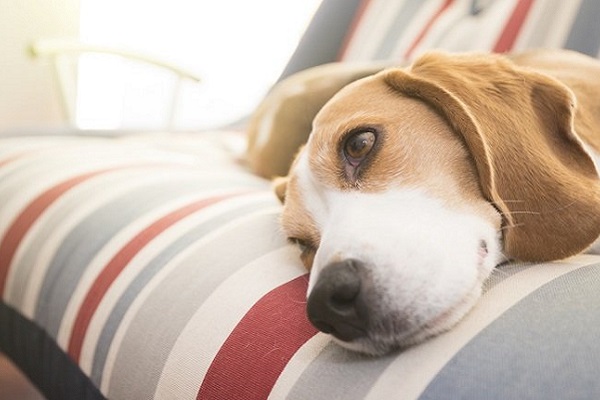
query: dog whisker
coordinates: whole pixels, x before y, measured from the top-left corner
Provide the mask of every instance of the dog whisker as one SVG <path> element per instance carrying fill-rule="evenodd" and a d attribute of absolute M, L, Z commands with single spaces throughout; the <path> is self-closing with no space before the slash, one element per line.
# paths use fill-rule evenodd
<path fill-rule="evenodd" d="M 577 202 L 573 201 L 560 207 L 555 208 L 550 210 L 541 211 L 529 210 L 514 210 L 506 212 L 500 212 L 501 216 L 506 216 L 523 214 L 538 215 L 550 214 L 551 213 L 563 211 L 573 207 Z M 502 200 L 506 203 L 522 203 L 522 200 Z"/>
<path fill-rule="evenodd" d="M 526 225 L 523 223 L 517 223 L 519 224 L 505 225 L 500 228 L 500 231 L 507 231 L 509 229 L 521 227 Z"/>
<path fill-rule="evenodd" d="M 544 213 L 536 211 L 520 210 L 522 211 L 516 210 L 518 211 L 512 211 L 508 213 L 503 213 L 503 215 L 514 215 L 523 214 L 540 215 Z"/>

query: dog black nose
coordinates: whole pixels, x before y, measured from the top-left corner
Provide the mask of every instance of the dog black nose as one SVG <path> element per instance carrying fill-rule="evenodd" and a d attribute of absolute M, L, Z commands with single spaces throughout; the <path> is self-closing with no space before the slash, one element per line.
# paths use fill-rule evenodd
<path fill-rule="evenodd" d="M 366 336 L 366 330 L 368 322 L 364 294 L 361 290 L 363 285 L 364 265 L 356 260 L 349 259 L 326 266 L 321 272 L 318 279 L 309 296 L 307 304 L 307 311 L 309 319 L 314 326 L 321 331 L 332 335 L 343 341 L 349 341 Z"/>

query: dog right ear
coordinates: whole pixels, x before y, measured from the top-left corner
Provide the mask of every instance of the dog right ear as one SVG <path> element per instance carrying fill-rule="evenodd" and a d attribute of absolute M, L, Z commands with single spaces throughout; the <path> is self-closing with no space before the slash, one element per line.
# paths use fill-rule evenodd
<path fill-rule="evenodd" d="M 289 178 L 288 176 L 284 177 L 276 177 L 273 181 L 273 189 L 276 195 L 283 205 L 285 201 L 285 195 L 286 195 Z"/>
<path fill-rule="evenodd" d="M 430 53 L 416 62 L 409 72 L 402 70 L 389 70 L 382 75 L 387 83 L 402 94 L 423 100 L 439 112 L 462 139 L 470 152 L 478 172 L 482 193 L 501 213 L 504 220 L 503 235 L 504 254 L 509 258 L 536 262 L 565 258 L 583 251 L 597 239 L 600 232 L 600 182 L 594 163 L 575 131 L 574 117 L 576 112 L 574 94 L 563 84 L 553 78 L 516 65 L 502 56 L 484 55 L 449 56 L 439 53 Z"/>

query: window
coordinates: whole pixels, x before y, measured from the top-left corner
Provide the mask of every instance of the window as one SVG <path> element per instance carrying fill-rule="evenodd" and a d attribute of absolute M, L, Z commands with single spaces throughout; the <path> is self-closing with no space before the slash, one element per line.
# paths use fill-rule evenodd
<path fill-rule="evenodd" d="M 82 42 L 113 46 L 145 53 L 178 65 L 200 76 L 203 81 L 199 84 L 185 83 L 181 89 L 173 126 L 180 129 L 205 129 L 230 123 L 250 113 L 282 71 L 321 0 L 156 0 L 82 0 L 80 33 Z M 79 127 L 91 129 L 140 128 L 163 128 L 167 122 L 172 90 L 177 80 L 173 75 L 147 65 L 128 62 L 114 57 L 87 55 L 79 60 L 78 73 L 76 122 Z"/>

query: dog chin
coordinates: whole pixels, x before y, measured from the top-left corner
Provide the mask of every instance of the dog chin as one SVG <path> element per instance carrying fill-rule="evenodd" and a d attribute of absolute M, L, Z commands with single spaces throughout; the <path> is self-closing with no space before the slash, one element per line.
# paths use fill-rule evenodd
<path fill-rule="evenodd" d="M 432 338 L 448 331 L 457 325 L 474 307 L 481 295 L 481 287 L 463 298 L 458 304 L 421 325 L 413 329 L 409 332 L 400 332 L 370 331 L 366 337 L 350 341 L 344 341 L 337 338 L 333 337 L 334 342 L 349 350 L 371 356 L 380 356 L 397 351 L 403 351 L 413 346 L 418 345 Z"/>

